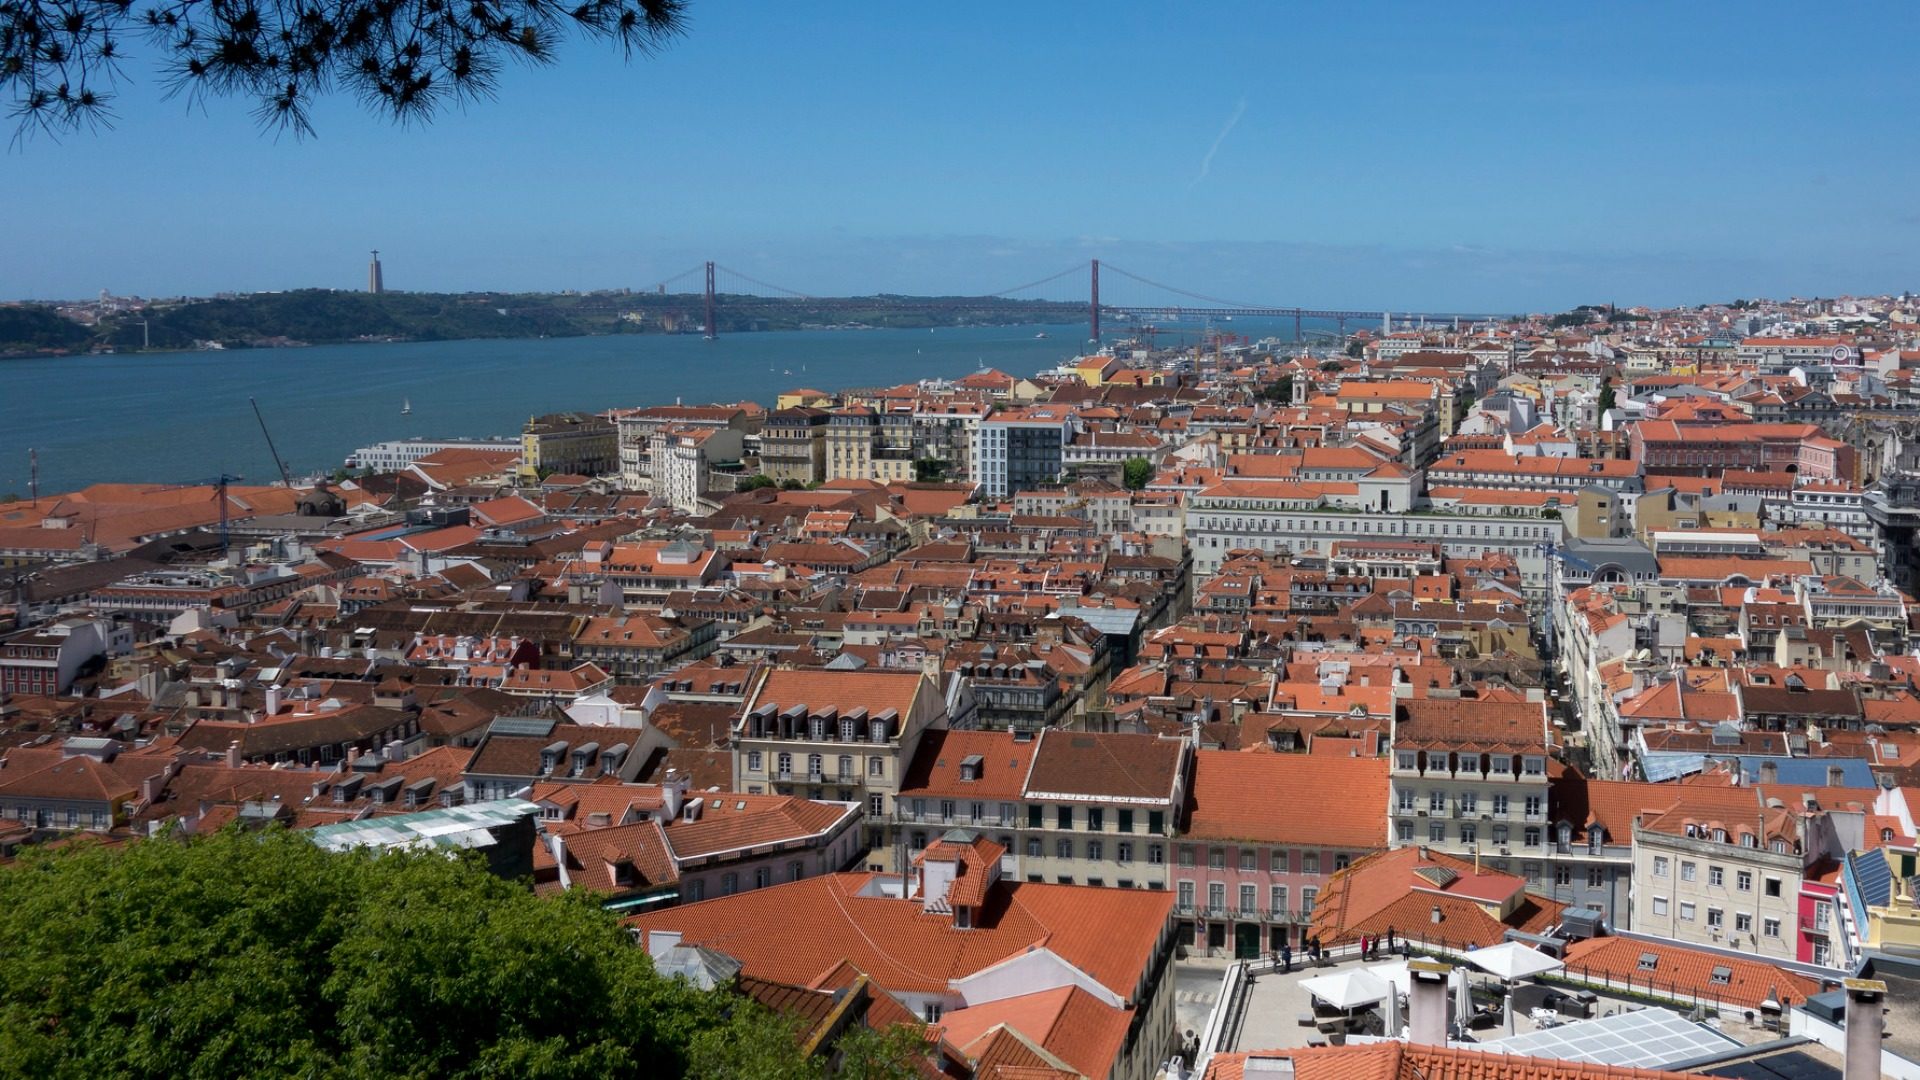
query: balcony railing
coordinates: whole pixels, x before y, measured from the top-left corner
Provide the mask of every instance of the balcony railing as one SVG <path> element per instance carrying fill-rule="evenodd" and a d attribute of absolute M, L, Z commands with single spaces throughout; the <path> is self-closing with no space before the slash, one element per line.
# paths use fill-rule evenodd
<path fill-rule="evenodd" d="M 1800 931 L 1804 934 L 1826 936 L 1829 932 L 1830 918 L 1823 916 L 1811 916 L 1801 915 L 1798 920 Z"/>
<path fill-rule="evenodd" d="M 776 779 L 783 781 L 792 781 L 794 778 L 794 772 L 790 767 L 783 769 L 778 769 L 776 773 Z"/>

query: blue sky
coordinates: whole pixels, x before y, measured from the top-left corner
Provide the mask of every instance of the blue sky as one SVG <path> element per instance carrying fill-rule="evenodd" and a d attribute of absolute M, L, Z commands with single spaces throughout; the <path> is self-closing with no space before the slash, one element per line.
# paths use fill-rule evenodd
<path fill-rule="evenodd" d="M 1911 133 L 1920 95 L 1910 56 L 1920 5 L 1556 5 L 1188 3 L 1028 4 L 798 3 L 692 0 L 689 34 L 662 55 L 626 63 L 608 48 L 574 40 L 554 67 L 508 71 L 497 98 L 408 129 L 338 99 L 317 110 L 318 137 L 300 141 L 259 131 L 243 101 L 161 101 L 156 79 L 135 64 L 111 130 L 18 144 L 0 159 L 0 193 L 10 208 L 0 296 L 72 297 L 108 290 L 147 295 L 362 284 L 366 249 L 382 248 L 390 287 L 427 289 L 643 287 L 707 258 L 806 292 L 980 292 L 1028 281 L 1094 257 L 1185 288 L 1266 303 L 1411 309 L 1556 309 L 1583 302 L 1657 303 L 1920 288 L 1920 142 Z M 1085 295 L 1077 276 L 1050 290 L 1062 297 Z M 1108 295 L 1148 302 L 1114 279 Z"/>

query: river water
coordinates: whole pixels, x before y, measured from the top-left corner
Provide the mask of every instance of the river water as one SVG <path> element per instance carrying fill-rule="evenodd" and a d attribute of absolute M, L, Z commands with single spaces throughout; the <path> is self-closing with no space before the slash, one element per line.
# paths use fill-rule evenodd
<path fill-rule="evenodd" d="M 968 327 L 927 330 L 836 330 L 742 333 L 707 341 L 696 336 L 638 335 L 551 339 L 375 344 L 0 361 L 0 495 L 28 493 L 28 448 L 38 451 L 41 493 L 62 492 L 98 482 L 195 482 L 227 472 L 261 484 L 278 478 L 248 401 L 257 398 L 279 452 L 296 476 L 332 470 L 357 447 L 394 438 L 515 435 L 531 414 L 654 404 L 752 400 L 771 405 L 780 391 L 805 386 L 825 390 L 964 376 L 986 365 L 1025 377 L 1074 356 L 1086 329 L 1081 326 Z M 1248 321 L 1222 330 L 1291 336 L 1291 323 Z"/>

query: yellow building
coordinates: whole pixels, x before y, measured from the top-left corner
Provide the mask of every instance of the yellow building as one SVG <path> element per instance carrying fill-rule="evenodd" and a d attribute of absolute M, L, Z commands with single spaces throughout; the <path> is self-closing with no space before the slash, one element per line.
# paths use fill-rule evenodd
<path fill-rule="evenodd" d="M 799 388 L 780 393 L 776 399 L 775 410 L 782 410 L 796 408 L 832 408 L 838 403 L 833 395 L 822 391 L 809 388 Z"/>
<path fill-rule="evenodd" d="M 530 418 L 522 431 L 522 459 L 518 474 L 523 482 L 534 482 L 544 475 L 566 473 L 594 476 L 613 471 L 619 467 L 616 426 L 602 416 L 578 413 L 557 413 Z"/>

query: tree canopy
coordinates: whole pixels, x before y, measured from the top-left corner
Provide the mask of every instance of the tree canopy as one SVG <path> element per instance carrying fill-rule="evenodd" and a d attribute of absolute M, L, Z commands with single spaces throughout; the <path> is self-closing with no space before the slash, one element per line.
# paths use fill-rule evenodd
<path fill-rule="evenodd" d="M 613 916 L 575 894 L 551 900 L 488 873 L 478 859 L 436 853 L 328 853 L 297 833 L 229 831 L 188 842 L 163 837 L 116 847 L 90 842 L 27 852 L 17 866 L 0 871 L 0 1075 L 58 1078 L 397 1077 L 670 1077 L 688 1074 L 696 1046 L 765 1046 L 783 1023 L 738 995 L 704 992 L 658 974 Z M 816 1075 L 788 1041 L 782 1068 L 755 1074 L 782 1080 Z"/>
<path fill-rule="evenodd" d="M 1123 479 L 1125 488 L 1132 490 L 1144 489 L 1151 481 L 1155 471 L 1153 463 L 1149 458 L 1135 456 L 1125 459 L 1123 466 Z"/>
<path fill-rule="evenodd" d="M 168 93 L 249 97 L 262 124 L 310 133 L 309 102 L 338 89 L 359 97 L 373 110 L 401 120 L 425 119 L 446 103 L 489 96 L 505 63 L 551 63 L 560 39 L 570 32 L 613 43 L 630 54 L 658 49 L 683 29 L 685 0 L 331 0 L 0 0 L 0 85 L 22 124 L 61 132 L 110 119 L 111 87 L 121 76 L 128 37 L 144 38 L 153 50 Z"/>

